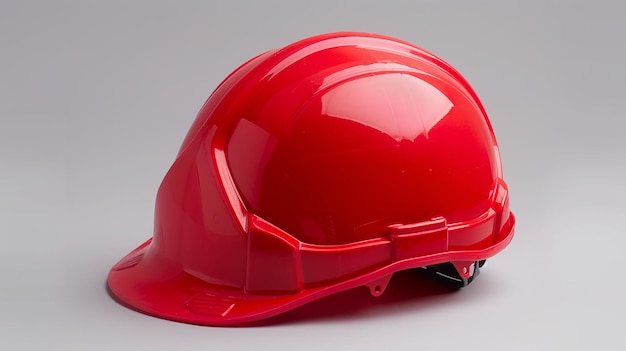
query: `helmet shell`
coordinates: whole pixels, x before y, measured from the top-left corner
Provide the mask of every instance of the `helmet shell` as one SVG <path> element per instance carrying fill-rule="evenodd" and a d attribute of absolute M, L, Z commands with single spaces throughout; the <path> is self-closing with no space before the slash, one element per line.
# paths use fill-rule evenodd
<path fill-rule="evenodd" d="M 514 218 L 508 208 L 508 191 L 502 177 L 499 150 L 485 111 L 470 85 L 449 64 L 420 48 L 389 37 L 363 33 L 335 33 L 309 38 L 258 56 L 242 65 L 221 83 L 199 112 L 157 194 L 154 237 L 119 262 L 109 274 L 109 285 L 113 293 L 124 302 L 144 312 L 174 320 L 211 325 L 237 324 L 266 318 L 320 297 L 359 285 L 378 286 L 377 293 L 394 271 L 452 261 L 462 268 L 463 263 L 486 259 L 507 245 L 513 234 Z"/>

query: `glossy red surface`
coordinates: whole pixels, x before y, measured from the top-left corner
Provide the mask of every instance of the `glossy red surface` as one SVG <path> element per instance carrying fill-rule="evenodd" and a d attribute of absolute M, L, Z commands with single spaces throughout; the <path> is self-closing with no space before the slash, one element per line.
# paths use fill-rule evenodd
<path fill-rule="evenodd" d="M 502 176 L 498 147 L 486 113 L 469 84 L 449 65 L 422 49 L 396 39 L 365 33 L 335 33 L 309 38 L 259 56 L 242 65 L 221 84 L 202 107 L 157 195 L 154 236 L 122 260 L 109 272 L 109 289 L 124 303 L 143 312 L 173 320 L 206 325 L 241 324 L 275 315 L 323 296 L 361 285 L 370 286 L 373 295 L 380 295 L 394 271 L 452 261 L 465 279 L 473 262 L 490 257 L 505 247 L 513 236 L 514 218 L 508 207 L 508 192 Z"/>

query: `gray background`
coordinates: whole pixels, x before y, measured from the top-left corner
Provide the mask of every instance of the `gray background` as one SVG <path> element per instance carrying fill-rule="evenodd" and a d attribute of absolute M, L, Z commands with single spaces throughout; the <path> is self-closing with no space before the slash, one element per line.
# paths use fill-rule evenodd
<path fill-rule="evenodd" d="M 514 3 L 475 1 L 337 2 L 317 1 L 300 2 L 56 1 L 2 1 L 0 9 L 0 349 L 118 350 L 251 349 L 271 350 L 356 349 L 487 350 L 626 349 L 623 330 L 626 314 L 624 264 L 624 205 L 626 167 L 623 105 L 626 55 L 624 9 L 615 2 L 538 1 Z M 145 316 L 118 305 L 105 292 L 105 279 L 111 265 L 151 235 L 155 193 L 197 111 L 216 85 L 233 69 L 254 55 L 310 35 L 339 30 L 373 31 L 407 40 L 436 53 L 461 71 L 474 87 L 488 111 L 501 146 L 505 174 L 518 224 L 513 244 L 489 262 L 476 282 L 459 293 L 447 293 L 426 281 L 400 275 L 380 299 L 371 298 L 363 288 L 309 305 L 256 328 L 217 328 L 193 326 Z"/>

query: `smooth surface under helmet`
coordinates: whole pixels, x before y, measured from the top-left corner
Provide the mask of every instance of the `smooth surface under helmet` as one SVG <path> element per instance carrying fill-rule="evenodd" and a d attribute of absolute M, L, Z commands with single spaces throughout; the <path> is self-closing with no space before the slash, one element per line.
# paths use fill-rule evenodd
<path fill-rule="evenodd" d="M 367 33 L 335 33 L 309 38 L 256 57 L 239 67 L 219 85 L 199 112 L 156 196 L 154 236 L 112 267 L 107 281 L 111 291 L 120 301 L 140 311 L 163 318 L 202 325 L 233 325 L 264 319 L 327 295 L 359 286 L 368 286 L 374 296 L 382 294 L 394 271 L 426 266 L 463 287 L 477 274 L 479 263 L 503 249 L 512 239 L 515 219 L 508 206 L 508 190 L 502 178 L 499 150 L 488 118 L 474 91 L 455 69 L 425 50 L 392 38 Z"/>

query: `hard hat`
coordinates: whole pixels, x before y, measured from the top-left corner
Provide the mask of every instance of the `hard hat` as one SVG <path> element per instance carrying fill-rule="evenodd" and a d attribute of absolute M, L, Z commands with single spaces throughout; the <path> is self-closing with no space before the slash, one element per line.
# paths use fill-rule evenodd
<path fill-rule="evenodd" d="M 382 294 L 394 271 L 424 267 L 463 286 L 469 283 L 485 260 L 502 250 L 512 240 L 515 218 L 509 210 L 508 191 L 502 175 L 499 151 L 486 111 L 465 79 L 443 60 L 412 44 L 380 35 L 349 32 L 315 36 L 257 56 L 236 69 L 217 88 L 202 107 L 157 193 L 153 236 L 111 268 L 107 285 L 120 302 L 140 311 L 171 320 L 204 325 L 232 325 L 261 320 L 331 294 L 359 286 L 367 286 L 375 297 Z"/>

